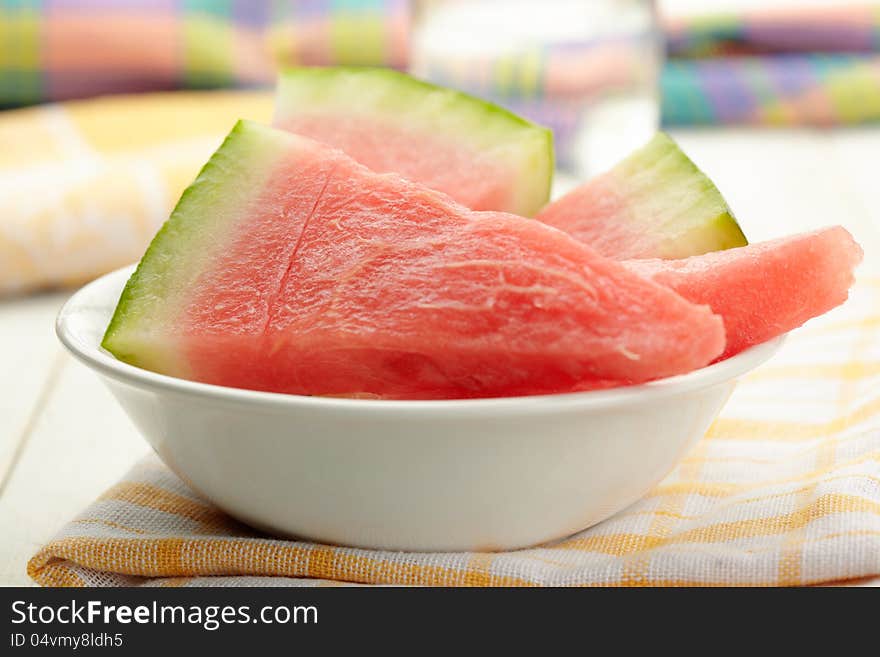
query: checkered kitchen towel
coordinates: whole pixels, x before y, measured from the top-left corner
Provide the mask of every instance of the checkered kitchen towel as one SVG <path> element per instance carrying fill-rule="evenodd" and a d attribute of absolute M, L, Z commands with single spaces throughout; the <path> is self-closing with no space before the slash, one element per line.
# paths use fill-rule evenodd
<path fill-rule="evenodd" d="M 560 541 L 532 549 L 503 553 L 415 553 L 366 550 L 271 538 L 234 521 L 192 492 L 153 456 L 142 461 L 46 545 L 30 561 L 27 572 L 42 585 L 302 585 L 336 583 L 443 585 L 790 585 L 836 582 L 880 575 L 880 278 L 862 277 L 848 303 L 791 335 L 779 355 L 742 381 L 719 419 L 670 475 L 640 501 L 597 526 Z"/>
<path fill-rule="evenodd" d="M 184 190 L 239 117 L 268 122 L 272 112 L 272 95 L 263 92 L 207 91 L 118 96 L 0 112 L 0 295 L 59 285 L 76 285 L 138 259 Z"/>

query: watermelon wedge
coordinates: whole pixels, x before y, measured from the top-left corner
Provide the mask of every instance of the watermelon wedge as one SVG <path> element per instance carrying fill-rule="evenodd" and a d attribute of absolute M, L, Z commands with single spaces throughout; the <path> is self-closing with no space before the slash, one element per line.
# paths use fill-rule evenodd
<path fill-rule="evenodd" d="M 637 260 L 624 263 L 630 270 L 669 287 L 695 303 L 709 305 L 725 322 L 727 342 L 722 358 L 731 356 L 753 345 L 766 341 L 791 330 L 843 303 L 853 282 L 853 270 L 862 260 L 863 252 L 847 230 L 837 226 L 821 230 L 679 260 Z"/>
<path fill-rule="evenodd" d="M 724 348 L 723 323 L 706 306 L 699 306 L 603 257 L 559 231 L 535 221 L 501 213 L 470 211 L 442 194 L 392 174 L 376 174 L 340 152 L 300 136 L 248 122 L 239 122 L 193 183 L 153 241 L 124 290 L 102 345 L 121 360 L 166 374 L 222 385 L 308 395 L 349 395 L 429 399 L 531 394 L 609 385 L 608 381 L 637 382 L 693 370 L 716 358 Z"/>
<path fill-rule="evenodd" d="M 746 245 L 747 241 L 725 200 L 710 179 L 701 172 L 668 135 L 659 132 L 650 142 L 608 171 L 582 185 L 544 208 L 537 216 L 538 220 L 563 230 L 608 257 L 619 259 L 652 258 L 675 259 Z"/>
<path fill-rule="evenodd" d="M 281 73 L 277 88 L 274 125 L 341 149 L 361 163 L 378 172 L 393 172 L 447 194 L 470 209 L 505 211 L 532 217 L 549 199 L 553 167 L 552 133 L 499 107 L 460 92 L 435 86 L 389 69 L 351 68 L 294 68 Z"/>

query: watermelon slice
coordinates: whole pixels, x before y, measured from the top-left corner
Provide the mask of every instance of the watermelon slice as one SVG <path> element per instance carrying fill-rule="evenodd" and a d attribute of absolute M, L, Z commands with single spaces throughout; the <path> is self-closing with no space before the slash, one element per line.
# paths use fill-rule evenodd
<path fill-rule="evenodd" d="M 282 73 L 277 86 L 275 125 L 340 149 L 376 172 L 392 172 L 446 193 L 470 209 L 505 211 L 532 217 L 549 199 L 553 167 L 552 132 L 531 123 L 499 107 L 459 92 L 435 86 L 389 69 L 351 68 L 295 68 Z"/>
<path fill-rule="evenodd" d="M 609 171 L 584 184 L 544 208 L 537 216 L 539 220 L 567 232 L 607 257 L 618 259 L 651 258 L 675 259 L 746 245 L 747 241 L 728 206 L 716 187 L 693 163 L 669 136 L 659 132 L 648 144 L 636 151 Z"/>
<path fill-rule="evenodd" d="M 624 262 L 631 270 L 669 287 L 695 303 L 708 305 L 723 318 L 726 326 L 727 344 L 722 358 L 731 356 L 751 346 L 778 336 L 843 303 L 853 282 L 853 270 L 861 261 L 863 253 L 848 231 L 838 226 L 817 231 L 675 261 L 658 259 Z"/>
<path fill-rule="evenodd" d="M 470 211 L 444 195 L 392 174 L 376 174 L 338 151 L 298 135 L 240 121 L 183 196 L 127 284 L 102 345 L 123 361 L 163 373 L 221 385 L 309 395 L 372 395 L 388 398 L 457 398 L 544 393 L 607 385 L 608 381 L 638 382 L 692 370 L 713 360 L 723 349 L 723 324 L 707 307 L 694 305 L 540 222 L 501 213 Z"/>

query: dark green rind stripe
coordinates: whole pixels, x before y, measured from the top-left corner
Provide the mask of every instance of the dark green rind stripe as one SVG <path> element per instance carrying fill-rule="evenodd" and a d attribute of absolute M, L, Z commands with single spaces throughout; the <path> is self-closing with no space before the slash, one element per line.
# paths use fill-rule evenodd
<path fill-rule="evenodd" d="M 633 206 L 637 207 L 641 203 L 658 203 L 659 213 L 644 213 L 646 221 L 663 220 L 662 230 L 670 235 L 666 245 L 668 252 L 656 256 L 671 258 L 680 258 L 747 245 L 748 241 L 731 209 L 715 184 L 682 150 L 668 134 L 659 131 L 648 143 L 615 166 L 610 172 L 625 189 Z M 687 212 L 674 212 L 676 204 L 690 193 L 694 199 Z M 652 230 L 651 225 L 646 225 L 644 230 Z"/>
<path fill-rule="evenodd" d="M 266 172 L 274 161 L 272 153 L 284 145 L 284 133 L 261 127 L 247 121 L 238 121 L 178 201 L 169 218 L 158 231 L 124 289 L 102 342 L 103 347 L 125 362 L 149 368 L 143 357 L 143 345 L 131 347 L 136 335 L 149 332 L 152 327 L 162 327 L 175 320 L 166 314 L 180 310 L 180 294 L 185 293 L 210 260 L 210 254 L 223 246 L 225 235 L 237 218 L 236 212 L 248 199 L 259 191 L 259 182 L 265 171 L 253 166 L 244 173 L 234 165 L 247 153 L 250 162 L 263 161 Z M 255 148 L 267 154 L 259 160 L 252 154 Z"/>
<path fill-rule="evenodd" d="M 516 209 L 522 214 L 533 216 L 549 201 L 554 167 L 553 132 L 495 104 L 460 91 L 439 86 L 390 69 L 349 67 L 308 67 L 285 69 L 280 73 L 277 90 L 275 116 L 276 123 L 301 111 L 328 106 L 346 108 L 356 106 L 369 108 L 370 112 L 414 120 L 423 119 L 427 128 L 436 133 L 460 136 L 463 141 L 482 151 L 498 150 L 505 163 L 517 165 L 518 185 L 530 188 L 527 199 Z M 361 84 L 365 93 L 357 91 Z M 522 155 L 513 155 L 517 149 Z M 298 97 L 293 103 L 291 97 Z"/>
<path fill-rule="evenodd" d="M 471 106 L 491 116 L 511 122 L 512 127 L 536 130 L 543 133 L 552 145 L 552 133 L 550 129 L 530 121 L 505 108 L 461 91 L 436 85 L 389 68 L 351 67 L 290 67 L 280 71 L 279 84 L 279 92 L 282 93 L 286 81 L 301 80 L 312 77 L 318 88 L 327 89 L 333 87 L 327 83 L 344 75 L 368 76 L 373 80 L 384 80 L 396 89 L 405 90 L 409 88 L 415 90 L 420 94 L 441 94 L 453 99 L 464 107 Z M 351 102 L 357 102 L 356 98 Z"/>

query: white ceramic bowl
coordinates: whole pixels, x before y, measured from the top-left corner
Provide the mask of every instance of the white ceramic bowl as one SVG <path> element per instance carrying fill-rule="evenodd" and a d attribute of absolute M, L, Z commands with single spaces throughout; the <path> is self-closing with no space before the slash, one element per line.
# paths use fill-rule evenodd
<path fill-rule="evenodd" d="M 693 373 L 638 386 L 604 391 L 529 397 L 455 401 L 386 401 L 321 398 L 267 393 L 215 386 L 164 376 L 122 363 L 98 346 L 131 268 L 124 268 L 85 286 L 66 303 L 57 320 L 57 333 L 66 347 L 101 377 L 163 461 L 198 492 L 235 517 L 270 532 L 344 545 L 405 550 L 496 550 L 520 548 L 567 536 L 605 519 L 635 501 L 668 473 L 687 449 L 707 430 L 734 388 L 736 378 L 768 359 L 782 342 L 780 338 Z"/>

